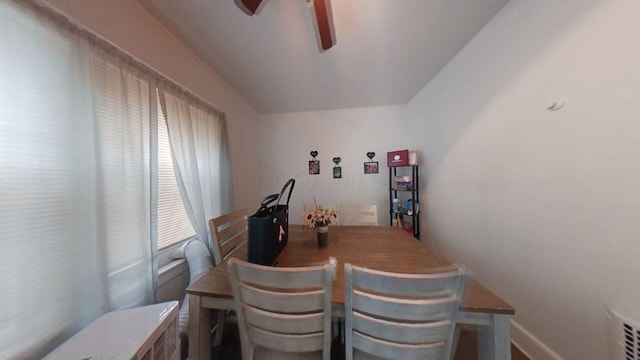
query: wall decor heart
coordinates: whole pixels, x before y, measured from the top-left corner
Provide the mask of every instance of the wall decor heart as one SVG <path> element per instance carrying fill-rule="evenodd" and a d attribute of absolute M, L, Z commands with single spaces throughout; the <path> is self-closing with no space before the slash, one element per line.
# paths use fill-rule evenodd
<path fill-rule="evenodd" d="M 375 156 L 375 152 L 367 152 L 367 154 L 366 154 L 369 159 L 373 159 Z"/>
<path fill-rule="evenodd" d="M 318 154 L 318 151 L 314 151 L 316 150 L 310 152 L 310 154 L 311 156 L 315 158 Z"/>
<path fill-rule="evenodd" d="M 336 165 L 340 163 L 341 159 L 340 157 L 335 157 L 334 156 L 333 161 Z"/>

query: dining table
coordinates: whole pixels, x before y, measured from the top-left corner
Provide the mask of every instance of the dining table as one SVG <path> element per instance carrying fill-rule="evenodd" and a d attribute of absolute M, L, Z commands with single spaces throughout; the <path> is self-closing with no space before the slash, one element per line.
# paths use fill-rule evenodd
<path fill-rule="evenodd" d="M 428 247 L 424 242 L 418 240 L 398 227 L 386 226 L 331 226 L 326 247 L 318 247 L 317 236 L 314 230 L 306 226 L 289 224 L 288 229 L 288 239 L 287 244 L 277 258 L 273 266 L 289 267 L 310 266 L 328 262 L 331 257 L 337 262 L 334 286 L 332 290 L 332 317 L 343 317 L 345 297 L 344 264 L 348 263 L 379 270 L 402 273 L 426 273 L 442 271 L 460 265 L 454 264 Z M 511 318 L 515 313 L 515 309 L 501 298 L 477 281 L 469 273 L 458 313 L 457 323 L 476 326 L 478 335 L 478 355 L 480 359 L 511 360 L 510 325 Z M 211 342 L 212 312 L 220 310 L 232 310 L 234 306 L 232 290 L 225 260 L 192 283 L 186 290 L 189 295 L 189 360 L 211 359 Z M 247 244 L 233 252 L 230 256 L 247 260 Z"/>

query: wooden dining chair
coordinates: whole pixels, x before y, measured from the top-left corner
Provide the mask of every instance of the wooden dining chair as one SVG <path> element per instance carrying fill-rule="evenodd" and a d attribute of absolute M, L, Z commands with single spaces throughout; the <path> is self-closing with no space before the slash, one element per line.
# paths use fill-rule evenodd
<path fill-rule="evenodd" d="M 238 319 L 243 359 L 330 359 L 332 275 L 335 271 L 335 264 L 325 264 L 316 266 L 280 268 L 253 264 L 232 257 L 227 263 L 234 299 L 234 304 Z"/>
<path fill-rule="evenodd" d="M 232 253 L 243 245 L 247 243 L 248 239 L 248 212 L 246 208 L 242 208 L 209 220 L 211 235 L 213 240 L 215 261 L 218 264 L 227 259 Z M 219 310 L 214 315 L 216 318 L 216 324 L 214 330 L 213 346 L 218 346 L 221 344 L 224 327 L 225 322 L 236 323 L 234 315 L 227 311 Z"/>
<path fill-rule="evenodd" d="M 346 359 L 451 359 L 453 355 L 456 319 L 460 301 L 465 284 L 465 276 L 463 271 L 457 268 L 452 268 L 448 271 L 428 274 L 410 274 L 392 273 L 364 268 L 350 264 L 345 264 L 345 339 Z"/>
<path fill-rule="evenodd" d="M 339 224 L 341 225 L 378 226 L 377 205 L 363 205 L 359 206 L 351 205 L 343 205 L 338 207 L 338 214 Z"/>
<path fill-rule="evenodd" d="M 248 239 L 248 212 L 246 208 L 242 208 L 209 220 L 210 229 L 216 252 L 214 255 L 217 264 L 228 258 L 230 254 L 246 243 Z"/>

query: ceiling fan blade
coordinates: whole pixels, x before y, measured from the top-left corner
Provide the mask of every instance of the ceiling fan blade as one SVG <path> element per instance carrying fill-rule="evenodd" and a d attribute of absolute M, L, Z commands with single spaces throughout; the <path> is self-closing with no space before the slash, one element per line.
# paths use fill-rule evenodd
<path fill-rule="evenodd" d="M 252 16 L 256 13 L 261 4 L 263 0 L 235 0 L 236 5 L 244 12 L 248 15 Z"/>
<path fill-rule="evenodd" d="M 313 0 L 313 5 L 316 21 L 316 34 L 321 51 L 329 50 L 336 42 L 335 31 L 332 14 L 331 4 L 331 0 Z"/>

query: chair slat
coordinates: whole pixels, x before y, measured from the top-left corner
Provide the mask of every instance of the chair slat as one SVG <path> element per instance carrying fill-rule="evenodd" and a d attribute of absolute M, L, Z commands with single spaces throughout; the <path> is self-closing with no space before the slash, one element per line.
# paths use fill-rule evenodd
<path fill-rule="evenodd" d="M 323 286 L 324 270 L 324 266 L 317 266 L 301 268 L 294 267 L 286 268 L 271 268 L 274 272 L 278 273 L 278 277 L 269 272 L 262 271 L 260 265 L 250 264 L 246 267 L 238 268 L 238 275 L 245 283 L 257 284 L 264 287 L 297 289 L 295 288 L 310 288 Z"/>
<path fill-rule="evenodd" d="M 353 308 L 357 309 L 362 312 L 383 317 L 387 317 L 402 320 L 427 321 L 438 321 L 448 318 L 458 305 L 458 300 L 454 297 L 450 297 L 434 299 L 411 299 L 387 297 L 362 292 L 355 290 L 352 298 Z"/>
<path fill-rule="evenodd" d="M 429 359 L 443 359 L 443 355 L 445 351 L 445 343 L 443 342 L 425 345 L 417 345 L 411 344 L 393 343 L 377 339 L 358 333 L 353 333 L 353 347 L 370 354 L 386 359 L 420 360 Z"/>
<path fill-rule="evenodd" d="M 238 221 L 234 223 L 228 223 L 227 226 L 218 230 L 218 239 L 223 245 L 227 241 L 235 236 L 240 233 L 246 233 L 248 229 L 248 223 L 245 221 Z"/>
<path fill-rule="evenodd" d="M 451 321 L 447 320 L 430 323 L 424 323 L 394 322 L 367 316 L 355 311 L 353 319 L 353 329 L 361 333 L 383 340 L 388 339 L 403 343 L 412 343 L 416 344 L 421 343 L 425 344 L 429 343 L 445 341 L 453 324 Z"/>
<path fill-rule="evenodd" d="M 248 306 L 244 306 L 246 322 L 252 326 L 278 333 L 305 334 L 319 332 L 323 332 L 324 320 L 324 314 L 321 312 L 302 314 L 295 314 L 295 315 L 275 313 Z"/>
<path fill-rule="evenodd" d="M 323 340 L 324 336 L 322 332 L 300 335 L 285 334 L 266 331 L 253 327 L 249 327 L 248 334 L 253 344 L 285 352 L 309 352 L 323 349 Z"/>
<path fill-rule="evenodd" d="M 222 226 L 225 224 L 235 223 L 236 222 L 241 221 L 241 219 L 245 219 L 246 221 L 248 214 L 246 208 L 241 208 L 220 216 L 216 218 L 216 223 L 221 224 L 218 226 Z"/>
<path fill-rule="evenodd" d="M 345 264 L 345 340 L 347 360 L 352 360 L 356 350 L 390 359 L 449 359 L 452 351 L 457 313 L 464 286 L 465 273 L 458 269 L 435 274 L 401 274 L 381 271 Z"/>
<path fill-rule="evenodd" d="M 453 266 L 446 268 L 450 271 L 441 272 L 430 274 L 397 274 L 390 276 L 384 272 L 373 270 L 369 272 L 360 272 L 354 273 L 354 282 L 360 286 L 376 292 L 401 294 L 405 296 L 418 296 L 425 297 L 432 296 L 437 297 L 442 296 L 446 296 L 459 286 L 460 277 L 457 268 Z"/>
<path fill-rule="evenodd" d="M 234 251 L 244 244 L 246 244 L 248 240 L 248 232 L 245 228 L 245 230 L 234 234 L 230 237 L 225 240 L 220 246 L 221 250 L 221 255 L 223 259 L 227 259 Z"/>
<path fill-rule="evenodd" d="M 300 292 L 277 292 L 251 287 L 241 284 L 239 289 L 242 295 L 243 303 L 265 310 L 277 312 L 299 313 L 312 311 L 322 309 L 324 298 L 324 291 L 320 290 Z"/>

